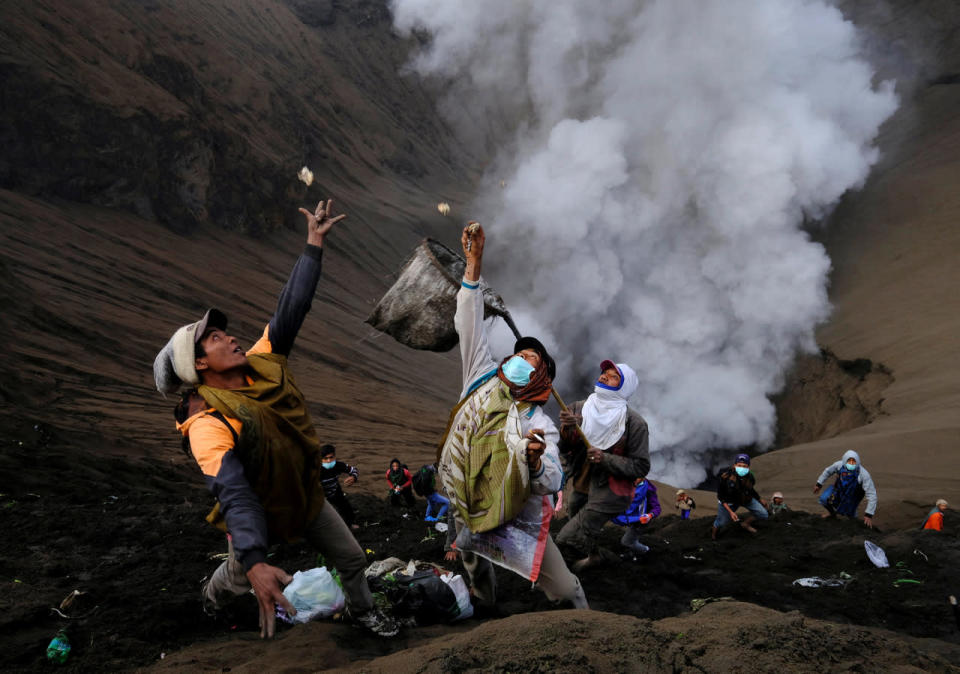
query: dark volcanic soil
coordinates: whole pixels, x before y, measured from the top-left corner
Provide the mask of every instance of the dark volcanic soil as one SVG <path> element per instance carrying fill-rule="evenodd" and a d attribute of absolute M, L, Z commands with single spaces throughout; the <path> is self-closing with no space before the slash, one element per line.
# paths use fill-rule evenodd
<path fill-rule="evenodd" d="M 1 497 L 0 534 L 5 543 L 0 576 L 4 579 L 0 603 L 0 629 L 5 666 L 15 670 L 45 669 L 44 647 L 60 628 L 67 627 L 74 649 L 65 671 L 119 670 L 144 666 L 191 645 L 178 662 L 187 665 L 192 650 L 235 640 L 256 647 L 256 609 L 252 597 L 216 619 L 203 615 L 199 600 L 200 581 L 219 563 L 210 557 L 226 550 L 222 536 L 202 520 L 211 503 L 198 473 L 188 460 L 127 460 L 49 449 L 42 427 L 20 440 L 6 440 L 0 455 L 0 471 L 27 476 Z M 956 533 L 910 531 L 868 531 L 858 522 L 825 520 L 800 512 L 766 525 L 756 537 L 732 530 L 715 543 L 709 540 L 709 517 L 685 522 L 670 514 L 652 522 L 645 539 L 652 551 L 638 561 L 624 560 L 586 571 L 581 576 L 593 609 L 655 620 L 688 612 L 691 599 L 723 596 L 838 623 L 886 628 L 913 637 L 934 637 L 959 645 L 960 639 L 945 597 L 960 590 L 955 581 L 960 545 Z M 424 502 L 419 500 L 417 513 L 406 519 L 375 496 L 351 494 L 363 525 L 356 538 L 378 558 L 393 556 L 442 561 L 442 542 L 421 520 Z M 456 628 L 412 628 L 399 641 L 381 642 L 345 624 L 319 639 L 334 639 L 343 665 L 415 646 L 430 638 L 481 624 L 473 619 Z M 500 607 L 505 615 L 557 609 L 520 577 L 498 569 Z M 314 567 L 316 556 L 303 544 L 277 547 L 271 560 L 289 571 Z M 855 578 L 844 591 L 793 587 L 792 580 L 806 576 L 835 576 L 844 570 Z M 865 537 L 884 547 L 894 567 L 875 569 L 862 549 Z M 84 593 L 63 619 L 50 609 L 75 589 Z M 604 533 L 609 547 L 616 549 L 620 530 L 610 526 Z M 901 577 L 921 582 L 894 586 Z"/>

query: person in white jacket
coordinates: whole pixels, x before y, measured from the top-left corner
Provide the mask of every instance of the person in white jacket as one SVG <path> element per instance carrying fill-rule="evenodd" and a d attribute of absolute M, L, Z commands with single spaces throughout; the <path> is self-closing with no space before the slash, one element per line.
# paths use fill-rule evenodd
<path fill-rule="evenodd" d="M 858 505 L 866 495 L 867 501 L 863 521 L 868 527 L 872 527 L 872 519 L 875 515 L 878 502 L 876 487 L 869 473 L 861 464 L 858 452 L 849 449 L 840 460 L 826 467 L 817 480 L 813 493 L 817 494 L 831 475 L 838 475 L 834 483 L 826 487 L 820 497 L 819 502 L 828 511 L 822 517 L 832 517 L 838 514 L 852 518 L 856 517 Z"/>
<path fill-rule="evenodd" d="M 531 336 L 517 340 L 513 355 L 500 362 L 492 358 L 484 323 L 484 305 L 480 277 L 485 235 L 481 227 L 470 233 L 466 227 L 461 238 L 467 266 L 458 294 L 455 327 L 458 333 L 462 360 L 463 387 L 440 455 L 438 475 L 454 510 L 457 531 L 468 525 L 472 531 L 488 529 L 491 524 L 506 523 L 514 512 L 531 501 L 542 502 L 543 496 L 557 492 L 562 484 L 562 470 L 557 447 L 560 432 L 541 408 L 549 396 L 555 371 L 554 361 L 542 344 Z M 536 585 L 553 601 L 569 600 L 578 608 L 589 608 L 580 581 L 569 569 L 551 537 L 547 536 Z M 491 507 L 480 508 L 462 497 L 464 481 L 472 478 L 463 467 L 469 465 L 474 476 L 479 473 L 477 449 L 478 437 L 480 443 L 499 442 L 500 456 L 509 455 L 509 459 L 498 458 L 493 462 L 508 468 L 492 471 L 497 477 L 506 472 L 506 477 L 475 488 L 472 493 L 496 494 L 503 498 Z M 480 605 L 492 606 L 495 602 L 495 574 L 490 560 L 464 549 L 461 557 Z M 476 426 L 495 416 L 491 411 L 499 398 L 498 419 L 486 432 Z M 530 496 L 518 499 L 504 483 L 523 484 L 522 493 Z"/>

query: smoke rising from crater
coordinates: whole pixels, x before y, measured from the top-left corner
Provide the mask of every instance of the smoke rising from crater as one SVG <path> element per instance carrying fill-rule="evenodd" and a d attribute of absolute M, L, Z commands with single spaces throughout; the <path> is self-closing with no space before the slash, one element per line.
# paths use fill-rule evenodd
<path fill-rule="evenodd" d="M 508 302 L 525 332 L 538 335 L 558 353 L 562 385 L 584 394 L 604 357 L 631 363 L 642 382 L 631 402 L 650 422 L 653 476 L 686 487 L 704 479 L 704 452 L 712 447 L 769 446 L 774 436 L 775 413 L 770 401 L 797 350 L 815 350 L 814 328 L 830 314 L 826 286 L 831 261 L 802 228 L 803 221 L 824 216 L 846 190 L 861 186 L 878 154 L 873 145 L 879 126 L 898 106 L 891 82 L 874 84 L 872 67 L 862 59 L 857 30 L 838 10 L 819 0 L 608 0 L 604 2 L 485 0 L 394 0 L 395 25 L 400 32 L 426 31 L 431 38 L 410 64 L 422 76 L 440 79 L 447 88 L 442 110 L 472 141 L 500 149 L 469 212 L 486 224 L 489 237 L 484 274 Z"/>

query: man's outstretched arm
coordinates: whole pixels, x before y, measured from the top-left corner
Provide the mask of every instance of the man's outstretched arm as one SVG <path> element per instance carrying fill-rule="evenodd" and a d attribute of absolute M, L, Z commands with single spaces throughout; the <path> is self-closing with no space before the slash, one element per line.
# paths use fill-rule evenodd
<path fill-rule="evenodd" d="M 283 355 L 289 355 L 298 332 L 310 308 L 321 273 L 322 248 L 325 237 L 336 223 L 345 218 L 347 215 L 332 216 L 332 199 L 319 202 L 316 210 L 312 213 L 303 207 L 298 210 L 306 216 L 308 230 L 307 243 L 305 250 L 298 259 L 287 282 L 281 291 L 276 310 L 269 323 L 267 335 L 270 345 L 270 351 Z"/>

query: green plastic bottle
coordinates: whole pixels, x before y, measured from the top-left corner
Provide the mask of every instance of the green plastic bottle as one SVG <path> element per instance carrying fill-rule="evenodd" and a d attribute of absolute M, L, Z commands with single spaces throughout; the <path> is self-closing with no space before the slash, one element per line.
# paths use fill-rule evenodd
<path fill-rule="evenodd" d="M 65 630 L 60 630 L 56 636 L 51 641 L 47 647 L 46 654 L 49 660 L 57 664 L 64 664 L 67 660 L 71 649 L 71 645 L 67 637 Z"/>

